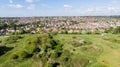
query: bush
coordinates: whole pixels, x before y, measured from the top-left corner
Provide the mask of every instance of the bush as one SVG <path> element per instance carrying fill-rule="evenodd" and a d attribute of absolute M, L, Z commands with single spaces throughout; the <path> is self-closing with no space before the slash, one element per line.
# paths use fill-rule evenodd
<path fill-rule="evenodd" d="M 105 37 L 107 38 L 104 37 L 103 39 L 108 41 L 116 43 L 120 43 L 120 39 L 118 38 L 109 38 Z"/>
<path fill-rule="evenodd" d="M 46 63 L 44 67 L 53 67 L 52 63 Z"/>
<path fill-rule="evenodd" d="M 50 42 L 52 50 L 53 48 L 54 50 L 56 46 L 59 45 L 59 40 L 55 40 L 53 38 Z"/>
<path fill-rule="evenodd" d="M 60 57 L 61 56 L 61 52 L 56 52 L 55 50 L 55 52 L 51 54 L 51 58 L 55 58 L 53 59 Z"/>
<path fill-rule="evenodd" d="M 93 32 L 93 34 L 100 34 L 100 31 L 97 29 L 96 28 Z"/>
<path fill-rule="evenodd" d="M 58 45 L 58 42 L 54 40 L 51 40 L 50 43 L 53 47 L 54 46 Z"/>
<path fill-rule="evenodd" d="M 31 54 L 37 50 L 37 45 L 33 43 L 29 44 L 25 47 L 25 48 L 27 52 Z"/>
<path fill-rule="evenodd" d="M 113 33 L 115 34 L 119 34 L 120 32 L 120 26 L 118 26 L 118 27 L 114 29 Z"/>
<path fill-rule="evenodd" d="M 31 40 L 31 43 L 36 43 L 34 44 L 40 43 L 40 41 L 39 37 L 33 37 L 35 38 L 31 38 L 30 42 Z"/>
<path fill-rule="evenodd" d="M 41 53 L 40 58 L 42 62 L 43 67 L 48 60 L 48 58 L 47 58 L 45 53 L 43 54 L 42 55 Z"/>
<path fill-rule="evenodd" d="M 84 45 L 89 45 L 93 43 L 90 41 L 86 41 L 82 39 L 79 40 L 73 40 L 69 43 L 71 44 L 75 47 L 78 47 Z"/>
<path fill-rule="evenodd" d="M 63 67 L 73 67 L 71 61 L 71 57 L 72 53 L 71 55 L 70 51 L 66 50 L 64 50 L 59 58 L 60 63 L 62 66 Z"/>
<path fill-rule="evenodd" d="M 120 39 L 110 39 L 111 42 L 120 43 Z"/>
<path fill-rule="evenodd" d="M 47 45 L 43 44 L 42 47 L 42 48 L 45 52 L 47 49 Z"/>
<path fill-rule="evenodd" d="M 104 40 L 110 40 L 110 38 L 106 37 L 101 38 Z"/>
<path fill-rule="evenodd" d="M 6 52 L 11 50 L 12 49 L 14 48 L 12 47 L 0 46 L 0 56 L 6 53 Z"/>
<path fill-rule="evenodd" d="M 55 62 L 53 64 L 52 62 L 52 67 L 58 67 L 60 64 L 61 63 Z"/>
<path fill-rule="evenodd" d="M 1 39 L 0 42 L 1 43 L 2 43 Z"/>
<path fill-rule="evenodd" d="M 61 44 L 57 44 L 59 45 L 55 46 L 55 51 L 62 51 L 62 45 Z"/>
<path fill-rule="evenodd" d="M 23 59 L 28 57 L 29 54 L 25 51 L 19 51 L 17 54 L 19 59 Z"/>
<path fill-rule="evenodd" d="M 18 34 L 22 34 L 27 33 L 22 29 L 20 29 L 19 32 L 15 33 Z"/>
<path fill-rule="evenodd" d="M 74 36 L 71 38 L 75 39 L 78 37 Z"/>
<path fill-rule="evenodd" d="M 81 49 L 85 54 L 90 55 L 97 56 L 101 54 L 103 50 L 102 47 L 98 46 L 85 46 L 87 47 L 82 47 Z"/>
<path fill-rule="evenodd" d="M 6 43 L 11 44 L 16 42 L 20 39 L 24 37 L 18 36 L 11 36 L 5 39 L 5 41 Z"/>
<path fill-rule="evenodd" d="M 7 44 L 8 43 L 9 44 L 17 42 L 17 39 L 16 38 L 12 36 L 13 37 L 9 37 L 5 40 Z"/>
<path fill-rule="evenodd" d="M 19 57 L 15 54 L 10 54 L 9 58 L 12 59 L 17 59 Z"/>
<path fill-rule="evenodd" d="M 73 55 L 69 52 L 71 51 L 65 50 L 64 50 L 61 55 L 60 60 L 62 63 L 67 62 L 71 59 L 71 55 Z"/>

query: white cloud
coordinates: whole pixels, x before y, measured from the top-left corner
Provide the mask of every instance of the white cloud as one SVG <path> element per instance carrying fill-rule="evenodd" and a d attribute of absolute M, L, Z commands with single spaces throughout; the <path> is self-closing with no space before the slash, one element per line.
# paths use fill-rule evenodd
<path fill-rule="evenodd" d="M 31 3 L 38 2 L 40 0 L 25 0 L 26 2 Z"/>
<path fill-rule="evenodd" d="M 34 0 L 26 0 L 26 2 L 30 3 L 34 2 Z"/>
<path fill-rule="evenodd" d="M 42 7 L 47 7 L 49 5 L 45 4 L 41 4 Z"/>
<path fill-rule="evenodd" d="M 46 8 L 52 8 L 52 7 L 46 4 L 42 4 L 39 6 Z"/>
<path fill-rule="evenodd" d="M 72 15 L 76 16 L 74 15 L 79 16 L 87 16 L 92 15 L 90 16 L 94 15 L 98 16 L 96 15 L 120 15 L 120 8 L 118 7 L 112 6 L 114 7 L 109 6 L 105 6 L 103 7 L 92 7 L 88 8 L 90 7 L 86 8 L 82 7 L 77 8 L 73 7 L 75 8 L 72 7 L 72 9 L 68 9 L 66 10 L 60 9 L 63 11 L 61 11 L 63 15 L 71 15 L 74 16 Z M 67 7 L 68 7 L 68 6 L 67 5 Z"/>
<path fill-rule="evenodd" d="M 10 4 L 9 7 L 16 8 L 22 8 L 25 7 L 19 4 Z"/>
<path fill-rule="evenodd" d="M 64 8 L 66 9 L 70 9 L 74 7 L 70 6 L 72 5 L 64 4 Z"/>
<path fill-rule="evenodd" d="M 120 8 L 114 7 L 98 7 L 96 8 L 92 7 L 94 8 L 82 9 L 81 9 L 84 15 L 110 15 L 119 14 L 120 12 Z M 81 13 L 81 12 L 80 11 L 80 13 Z"/>
<path fill-rule="evenodd" d="M 13 1 L 14 0 L 9 0 L 9 4 L 10 2 L 12 5 Z"/>
<path fill-rule="evenodd" d="M 36 9 L 35 8 L 35 6 L 36 5 L 32 4 L 31 5 L 27 7 L 27 9 L 32 10 Z"/>

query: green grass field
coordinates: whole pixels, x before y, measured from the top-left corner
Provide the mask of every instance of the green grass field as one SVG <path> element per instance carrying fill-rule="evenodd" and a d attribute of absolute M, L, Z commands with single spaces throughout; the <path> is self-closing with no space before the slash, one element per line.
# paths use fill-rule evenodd
<path fill-rule="evenodd" d="M 119 35 L 111 34 L 107 34 L 103 36 L 99 35 L 91 34 L 92 35 L 87 35 L 71 34 L 58 34 L 54 36 L 54 38 L 60 40 L 60 41 L 63 45 L 63 50 L 68 50 L 72 53 L 71 57 L 73 60 L 72 59 L 73 65 L 75 67 L 84 67 L 84 65 L 86 64 L 80 65 L 81 64 L 84 62 L 86 62 L 87 64 L 87 59 L 89 60 L 88 63 L 85 67 L 119 67 L 120 65 L 120 35 L 118 34 Z M 20 50 L 24 50 L 23 48 L 25 47 L 24 43 L 26 42 L 25 40 L 30 37 L 35 36 L 38 34 L 30 35 L 32 34 L 27 34 L 25 35 L 18 35 L 23 37 L 23 38 L 18 40 L 17 42 L 13 43 L 6 43 L 6 40 L 5 39 L 10 36 L 0 36 L 0 45 L 4 45 L 8 47 L 14 47 L 14 48 L 8 51 L 4 54 L 0 56 L 0 67 L 39 67 L 40 63 L 41 62 L 37 61 L 34 57 L 28 59 L 20 60 L 11 60 L 9 59 L 9 55 L 13 52 L 19 51 Z"/>
<path fill-rule="evenodd" d="M 91 65 L 91 67 L 103 67 L 98 64 L 100 63 L 109 67 L 119 67 L 120 65 L 120 60 L 119 56 L 120 58 L 120 53 L 119 53 L 120 51 L 120 35 L 118 35 L 108 34 L 104 36 L 98 35 L 73 35 L 75 34 L 68 35 L 64 34 L 60 34 L 55 37 L 60 40 L 61 40 L 61 42 L 65 43 L 64 48 L 65 49 L 67 49 L 74 53 L 73 59 L 74 58 L 80 58 L 81 56 L 82 55 L 88 57 L 95 58 L 97 62 Z M 73 39 L 77 40 L 78 39 L 83 39 L 87 41 L 88 41 L 88 40 L 92 42 L 92 44 L 88 45 L 83 45 L 79 47 L 74 47 L 70 44 Z M 94 49 L 89 48 L 85 50 L 80 50 L 85 47 L 90 47 L 90 46 L 94 48 L 96 49 Z M 115 39 L 118 39 L 119 41 L 117 42 L 111 41 Z M 100 51 L 98 50 L 97 49 L 100 49 Z"/>

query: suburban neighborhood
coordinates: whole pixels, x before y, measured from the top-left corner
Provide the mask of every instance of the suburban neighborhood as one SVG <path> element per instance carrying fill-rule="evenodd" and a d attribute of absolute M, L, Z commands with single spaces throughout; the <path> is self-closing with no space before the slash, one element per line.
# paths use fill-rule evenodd
<path fill-rule="evenodd" d="M 0 29 L 0 33 L 2 34 L 17 33 L 15 32 L 20 33 L 22 31 L 28 32 L 31 33 L 38 33 L 40 29 L 41 30 L 44 30 L 46 32 L 63 33 L 70 33 L 68 34 L 77 33 L 83 34 L 88 33 L 105 33 L 105 29 L 106 30 L 110 28 L 116 28 L 120 26 L 120 20 L 118 18 L 102 17 L 87 17 L 71 16 L 73 17 L 65 16 L 56 16 L 54 17 L 21 17 L 5 18 L 0 18 L 0 22 L 1 26 L 3 24 L 7 26 L 6 28 L 2 28 Z M 14 26 L 11 29 L 10 24 Z"/>

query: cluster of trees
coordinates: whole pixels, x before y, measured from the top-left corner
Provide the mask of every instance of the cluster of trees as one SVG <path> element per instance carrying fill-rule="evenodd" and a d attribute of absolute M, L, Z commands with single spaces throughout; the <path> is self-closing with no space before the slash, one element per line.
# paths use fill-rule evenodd
<path fill-rule="evenodd" d="M 11 23 L 0 23 L 0 29 L 4 29 L 13 27 L 14 29 L 16 26 L 17 25 L 13 22 L 9 22 Z"/>
<path fill-rule="evenodd" d="M 4 23 L 0 23 L 0 29 L 4 29 L 8 27 L 8 25 Z"/>
<path fill-rule="evenodd" d="M 109 33 L 118 34 L 120 33 L 120 26 L 119 26 L 115 28 L 111 27 L 110 28 L 105 30 L 105 33 Z"/>
<path fill-rule="evenodd" d="M 16 22 L 3 23 L 0 22 L 0 31 L 2 29 L 13 28 L 11 29 L 16 30 L 17 27 L 20 27 L 28 25 L 24 23 L 18 24 L 14 23 Z"/>
<path fill-rule="evenodd" d="M 12 47 L 0 46 L 0 56 L 4 54 L 10 50 L 13 49 Z"/>
<path fill-rule="evenodd" d="M 120 32 L 120 26 L 118 26 L 115 28 L 111 27 L 106 29 L 97 29 L 91 30 L 87 29 L 89 30 L 85 29 L 75 30 L 76 29 L 71 29 L 67 30 L 69 29 L 63 29 L 65 30 L 60 33 L 63 34 L 99 34 L 106 33 L 119 34 Z M 71 30 L 73 32 L 68 32 Z"/>

